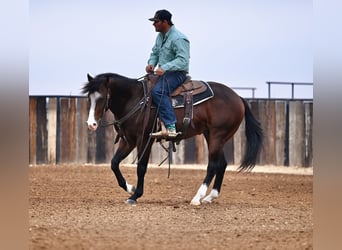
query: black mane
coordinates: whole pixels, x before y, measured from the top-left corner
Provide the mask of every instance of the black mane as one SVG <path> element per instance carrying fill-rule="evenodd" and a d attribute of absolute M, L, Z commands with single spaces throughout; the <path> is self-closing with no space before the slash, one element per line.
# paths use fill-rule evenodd
<path fill-rule="evenodd" d="M 93 81 L 87 82 L 85 83 L 83 88 L 82 89 L 81 93 L 83 94 L 87 94 L 87 93 L 89 94 L 94 92 L 98 90 L 100 85 L 102 84 L 102 81 L 95 80 L 91 80 Z"/>
<path fill-rule="evenodd" d="M 115 82 L 119 82 L 125 85 L 129 86 L 130 83 L 138 81 L 136 79 L 128 78 L 115 73 L 103 73 L 98 75 L 97 75 L 90 81 L 85 83 L 84 87 L 82 89 L 81 93 L 84 94 L 88 93 L 92 93 L 99 90 L 99 87 L 103 84 L 108 84 L 110 80 Z"/>

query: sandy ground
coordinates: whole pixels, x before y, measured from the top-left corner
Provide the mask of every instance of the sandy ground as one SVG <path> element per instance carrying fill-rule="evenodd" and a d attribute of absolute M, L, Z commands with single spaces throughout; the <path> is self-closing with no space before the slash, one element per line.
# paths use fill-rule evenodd
<path fill-rule="evenodd" d="M 256 167 L 252 173 L 236 173 L 233 166 L 229 166 L 225 176 L 220 197 L 212 203 L 199 206 L 190 206 L 190 201 L 195 194 L 205 175 L 205 166 L 180 166 L 172 165 L 170 178 L 167 178 L 167 164 L 161 167 L 151 166 L 146 174 L 144 196 L 139 199 L 136 207 L 123 204 L 129 195 L 118 186 L 109 165 L 99 166 L 86 165 L 52 166 L 30 166 L 29 171 L 29 249 L 313 249 L 313 170 L 282 167 Z M 135 184 L 136 179 L 136 169 L 129 166 L 120 168 L 129 183 Z"/>
<path fill-rule="evenodd" d="M 311 167 L 307 168 L 299 167 L 277 166 L 272 165 L 258 166 L 258 165 L 253 168 L 253 173 L 269 173 L 290 174 L 309 175 L 313 175 L 313 168 Z M 171 172 L 173 168 L 174 169 L 189 169 L 206 170 L 207 166 L 208 165 L 191 164 L 187 165 L 185 164 L 179 165 L 175 164 L 171 164 Z M 160 166 L 156 164 L 149 164 L 149 168 L 167 169 L 169 167 L 168 166 L 167 162 Z M 237 171 L 238 167 L 237 165 L 228 165 L 226 170 L 229 171 Z M 134 164 L 125 164 L 125 166 L 130 167 L 136 167 L 136 165 Z M 98 165 L 101 166 L 110 167 L 110 165 L 108 164 L 104 164 L 102 165 Z"/>

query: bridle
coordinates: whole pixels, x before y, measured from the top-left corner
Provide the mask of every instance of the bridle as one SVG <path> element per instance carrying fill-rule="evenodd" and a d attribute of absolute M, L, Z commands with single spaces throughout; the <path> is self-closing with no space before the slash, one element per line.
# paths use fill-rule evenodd
<path fill-rule="evenodd" d="M 145 80 L 140 80 L 146 77 L 144 76 L 137 79 L 142 85 L 143 86 L 144 94 L 143 96 L 133 108 L 125 115 L 119 119 L 117 121 L 114 117 L 114 121 L 107 123 L 104 122 L 105 118 L 105 114 L 108 110 L 111 107 L 109 106 L 111 99 L 109 86 L 107 89 L 106 98 L 105 100 L 106 104 L 103 109 L 102 116 L 100 120 L 100 126 L 104 127 L 108 127 L 109 126 L 114 125 L 119 135 L 123 137 L 124 140 L 128 143 L 127 139 L 123 132 L 122 128 L 122 124 L 125 122 L 138 111 L 142 111 L 146 106 L 150 100 L 150 96 L 149 96 L 147 88 L 147 84 Z M 110 83 L 110 78 L 109 81 Z"/>
<path fill-rule="evenodd" d="M 109 105 L 110 97 L 109 88 L 107 88 L 107 90 L 105 102 L 106 104 L 103 109 L 102 116 L 100 120 L 100 124 L 102 127 L 106 127 L 114 124 L 115 123 L 110 123 L 104 124 L 105 114 L 108 110 L 109 109 Z"/>

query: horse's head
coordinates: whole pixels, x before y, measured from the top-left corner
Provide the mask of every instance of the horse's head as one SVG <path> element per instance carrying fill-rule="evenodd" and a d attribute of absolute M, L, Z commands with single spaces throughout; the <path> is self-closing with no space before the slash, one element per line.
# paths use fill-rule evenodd
<path fill-rule="evenodd" d="M 95 131 L 98 126 L 98 122 L 104 114 L 104 113 L 107 108 L 108 96 L 109 92 L 107 85 L 109 80 L 105 77 L 97 76 L 95 78 L 88 74 L 87 73 L 88 81 L 84 86 L 81 93 L 88 94 L 90 105 L 88 118 L 87 123 L 89 129 Z"/>

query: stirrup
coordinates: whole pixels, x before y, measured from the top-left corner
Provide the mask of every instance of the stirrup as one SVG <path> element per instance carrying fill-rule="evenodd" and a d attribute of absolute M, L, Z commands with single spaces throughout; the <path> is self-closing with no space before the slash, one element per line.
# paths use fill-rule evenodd
<path fill-rule="evenodd" d="M 161 131 L 153 133 L 150 133 L 150 136 L 153 138 L 175 138 L 182 133 L 179 132 L 166 130 L 167 131 Z"/>

